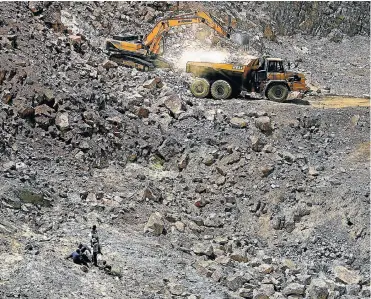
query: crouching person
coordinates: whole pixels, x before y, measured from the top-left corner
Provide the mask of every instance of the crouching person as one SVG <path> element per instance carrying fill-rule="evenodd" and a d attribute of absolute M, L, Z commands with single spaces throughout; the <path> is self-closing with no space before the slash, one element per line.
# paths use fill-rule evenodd
<path fill-rule="evenodd" d="M 87 262 L 82 259 L 81 253 L 80 249 L 78 249 L 72 253 L 68 256 L 67 255 L 66 259 L 72 258 L 73 262 L 76 264 L 83 265 L 88 267 L 88 266 Z"/>

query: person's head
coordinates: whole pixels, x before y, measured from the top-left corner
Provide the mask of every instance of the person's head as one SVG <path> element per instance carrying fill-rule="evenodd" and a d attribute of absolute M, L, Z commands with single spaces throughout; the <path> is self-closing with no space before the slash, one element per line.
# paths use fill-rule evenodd
<path fill-rule="evenodd" d="M 80 249 L 77 249 L 76 251 L 79 255 L 81 251 L 80 250 Z"/>
<path fill-rule="evenodd" d="M 96 230 L 96 225 L 93 225 L 92 230 Z"/>
<path fill-rule="evenodd" d="M 83 253 L 87 250 L 86 249 L 85 247 L 81 249 L 81 253 Z"/>
<path fill-rule="evenodd" d="M 83 248 L 83 244 L 79 244 L 78 247 L 80 249 L 82 249 Z"/>
<path fill-rule="evenodd" d="M 106 261 L 103 261 L 103 265 L 106 265 Z"/>

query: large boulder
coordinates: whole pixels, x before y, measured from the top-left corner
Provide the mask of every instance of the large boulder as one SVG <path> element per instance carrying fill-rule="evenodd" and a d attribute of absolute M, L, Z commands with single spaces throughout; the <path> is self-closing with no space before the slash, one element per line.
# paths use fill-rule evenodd
<path fill-rule="evenodd" d="M 228 276 L 225 281 L 225 284 L 230 290 L 235 291 L 236 291 L 242 288 L 243 286 L 247 281 L 247 279 L 242 275 L 238 274 L 234 274 L 229 276 Z"/>
<path fill-rule="evenodd" d="M 39 192 L 32 190 L 24 188 L 25 189 L 21 189 L 16 192 L 19 199 L 24 203 L 29 203 L 34 205 L 38 205 L 46 207 L 50 207 L 51 205 L 51 201 L 46 198 L 42 192 Z"/>
<path fill-rule="evenodd" d="M 342 266 L 335 266 L 333 270 L 336 280 L 346 284 L 357 284 L 360 282 L 361 278 L 355 271 L 348 270 L 346 267 Z"/>
<path fill-rule="evenodd" d="M 43 105 L 36 106 L 34 110 L 35 116 L 35 120 L 39 125 L 45 129 L 46 129 L 52 124 L 55 117 L 55 113 L 54 109 L 49 106 L 45 104 L 41 104 Z"/>
<path fill-rule="evenodd" d="M 144 228 L 144 233 L 148 233 L 158 236 L 162 234 L 164 230 L 164 223 L 163 216 L 158 212 L 154 212 L 156 213 L 151 214 L 147 223 Z"/>
<path fill-rule="evenodd" d="M 213 256 L 213 247 L 211 244 L 205 243 L 197 243 L 193 245 L 192 249 L 195 254 L 200 255 L 205 255 L 211 257 Z"/>
<path fill-rule="evenodd" d="M 282 293 L 287 296 L 292 295 L 303 295 L 305 292 L 305 286 L 301 284 L 297 283 L 290 283 L 283 289 Z"/>
<path fill-rule="evenodd" d="M 149 184 L 143 191 L 142 200 L 148 200 L 156 202 L 161 202 L 163 198 L 163 196 L 161 190 L 160 190 L 151 184 Z"/>
<path fill-rule="evenodd" d="M 222 158 L 220 162 L 221 165 L 228 165 L 233 164 L 239 162 L 241 158 L 241 154 L 240 153 L 235 151 L 235 152 L 232 153 Z"/>
<path fill-rule="evenodd" d="M 102 66 L 106 69 L 114 68 L 118 67 L 118 64 L 116 62 L 109 60 L 107 60 L 103 62 Z"/>
<path fill-rule="evenodd" d="M 270 118 L 267 116 L 262 116 L 255 119 L 255 126 L 263 132 L 267 133 L 272 131 L 273 128 L 272 127 Z"/>
<path fill-rule="evenodd" d="M 230 259 L 231 259 L 238 262 L 242 263 L 246 263 L 248 262 L 248 258 L 246 252 L 247 251 L 238 250 L 236 249 L 229 255 Z"/>
<path fill-rule="evenodd" d="M 164 105 L 169 111 L 172 116 L 177 119 L 181 113 L 185 111 L 186 109 L 186 107 L 184 103 L 181 99 L 179 95 L 173 94 L 168 96 L 167 96 L 164 101 Z"/>
<path fill-rule="evenodd" d="M 231 127 L 236 128 L 246 128 L 248 124 L 247 121 L 241 118 L 235 117 L 234 117 L 230 119 L 230 123 Z"/>
<path fill-rule="evenodd" d="M 181 151 L 181 147 L 177 140 L 171 137 L 168 137 L 157 150 L 159 155 L 166 161 L 169 161 L 170 159 Z"/>
<path fill-rule="evenodd" d="M 262 150 L 266 144 L 263 139 L 256 135 L 252 135 L 251 137 L 250 135 L 251 146 L 252 150 L 256 152 L 258 152 L 262 151 Z"/>
<path fill-rule="evenodd" d="M 307 289 L 307 298 L 310 299 L 327 299 L 329 294 L 328 286 L 327 285 L 325 281 L 321 279 L 313 279 L 311 282 L 311 283 Z"/>
<path fill-rule="evenodd" d="M 143 87 L 152 90 L 158 88 L 162 88 L 163 86 L 163 84 L 161 78 L 157 77 L 149 80 L 147 80 L 144 84 L 143 82 Z"/>

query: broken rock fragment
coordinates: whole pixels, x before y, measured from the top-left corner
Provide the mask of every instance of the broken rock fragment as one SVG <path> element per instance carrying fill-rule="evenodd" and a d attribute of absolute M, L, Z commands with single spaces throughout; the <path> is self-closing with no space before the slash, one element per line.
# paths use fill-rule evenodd
<path fill-rule="evenodd" d="M 162 88 L 163 86 L 163 84 L 161 78 L 157 77 L 156 78 L 148 80 L 143 84 L 143 87 L 151 90 L 158 88 Z"/>
<path fill-rule="evenodd" d="M 56 117 L 55 122 L 56 126 L 62 131 L 68 129 L 69 127 L 69 120 L 67 111 L 62 113 L 58 113 Z"/>
<path fill-rule="evenodd" d="M 118 64 L 115 62 L 110 60 L 106 60 L 102 65 L 105 69 L 116 68 L 118 67 Z"/>
<path fill-rule="evenodd" d="M 251 136 L 250 135 L 251 146 L 252 150 L 256 152 L 261 152 L 265 145 L 265 143 L 259 136 L 255 135 Z"/>
<path fill-rule="evenodd" d="M 164 228 L 164 223 L 163 216 L 158 212 L 154 212 L 156 213 L 151 214 L 147 223 L 144 228 L 144 233 L 148 233 L 152 234 L 156 236 L 160 236 L 163 232 Z"/>
<path fill-rule="evenodd" d="M 270 118 L 267 116 L 262 116 L 255 119 L 255 126 L 263 132 L 265 132 L 267 133 L 272 131 L 272 127 Z"/>
<path fill-rule="evenodd" d="M 187 167 L 189 160 L 189 156 L 186 152 L 185 155 L 184 153 L 178 162 L 177 165 L 178 165 L 178 169 L 181 170 L 185 169 Z"/>
<path fill-rule="evenodd" d="M 200 243 L 196 243 L 192 248 L 193 252 L 198 255 L 205 255 L 210 257 L 213 256 L 213 246 L 210 244 Z"/>
<path fill-rule="evenodd" d="M 146 199 L 157 202 L 161 202 L 163 198 L 161 191 L 161 190 L 158 189 L 151 185 L 150 185 L 146 187 L 143 192 L 142 200 L 148 200 Z"/>
<path fill-rule="evenodd" d="M 241 118 L 235 117 L 234 117 L 230 119 L 230 123 L 233 128 L 243 128 L 247 127 L 247 121 Z"/>
<path fill-rule="evenodd" d="M 36 106 L 34 112 L 35 110 L 35 119 L 38 124 L 45 129 L 47 129 L 53 122 L 55 116 L 54 109 L 45 104 L 37 106 Z"/>
<path fill-rule="evenodd" d="M 136 113 L 137 116 L 141 118 L 148 118 L 149 114 L 150 113 L 148 109 L 144 107 L 139 107 Z"/>
<path fill-rule="evenodd" d="M 290 283 L 284 288 L 282 293 L 287 296 L 292 295 L 303 295 L 305 291 L 305 286 L 297 283 Z"/>
<path fill-rule="evenodd" d="M 333 269 L 335 276 L 335 278 L 339 281 L 346 284 L 357 284 L 360 282 L 361 278 L 355 271 L 348 270 L 346 267 L 342 266 L 337 266 Z"/>
<path fill-rule="evenodd" d="M 165 107 L 169 110 L 173 117 L 177 119 L 181 113 L 185 111 L 186 109 L 185 105 L 181 99 L 179 95 L 173 94 L 174 95 L 167 96 L 164 102 Z"/>

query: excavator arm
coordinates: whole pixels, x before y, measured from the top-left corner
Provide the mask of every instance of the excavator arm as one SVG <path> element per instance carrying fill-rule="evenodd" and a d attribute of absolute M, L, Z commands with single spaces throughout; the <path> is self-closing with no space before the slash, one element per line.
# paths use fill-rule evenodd
<path fill-rule="evenodd" d="M 158 54 L 160 49 L 160 43 L 166 33 L 173 27 L 181 26 L 190 24 L 194 24 L 203 23 L 205 24 L 217 32 L 220 36 L 229 38 L 231 30 L 230 21 L 226 30 L 213 16 L 205 12 L 200 11 L 193 14 L 187 14 L 165 19 L 159 21 L 153 29 L 145 38 L 143 41 L 143 45 L 148 48 L 149 52 L 153 54 Z"/>

